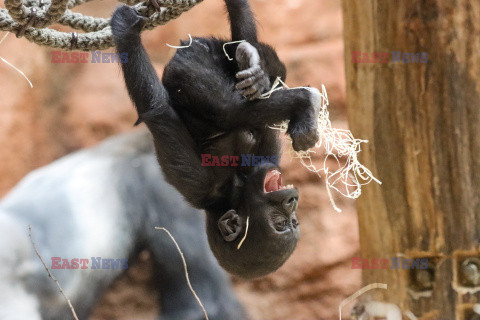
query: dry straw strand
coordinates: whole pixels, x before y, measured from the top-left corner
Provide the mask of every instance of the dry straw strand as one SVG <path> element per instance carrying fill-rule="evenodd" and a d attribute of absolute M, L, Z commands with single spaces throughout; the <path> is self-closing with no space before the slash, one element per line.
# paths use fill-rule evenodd
<path fill-rule="evenodd" d="M 190 41 L 188 45 L 180 46 L 174 46 L 167 43 L 166 45 L 169 47 L 177 49 L 187 48 L 191 46 L 193 42 L 193 40 L 191 34 L 188 34 Z"/>
<path fill-rule="evenodd" d="M 387 284 L 379 283 L 372 283 L 362 288 L 353 294 L 342 301 L 339 306 L 339 319 L 342 320 L 342 308 L 349 303 L 353 301 L 366 292 L 370 290 L 379 288 L 382 289 L 387 289 Z"/>
<path fill-rule="evenodd" d="M 0 61 L 1 60 L 15 70 L 23 76 L 28 82 L 31 88 L 33 88 L 33 84 L 32 83 L 29 79 L 25 74 L 24 72 L 23 72 L 12 64 L 2 57 L 0 57 Z M 5 40 L 9 33 L 8 31 L 2 38 L 0 41 L 0 45 Z"/>
<path fill-rule="evenodd" d="M 78 318 L 71 302 L 65 294 L 58 281 L 51 273 L 49 269 L 45 263 L 43 259 L 39 253 L 35 244 L 33 240 L 32 233 L 32 229 L 30 224 L 29 227 L 29 237 L 35 252 L 38 257 L 43 265 L 47 272 L 49 277 L 53 280 L 57 287 L 59 291 L 63 296 L 67 303 L 72 313 L 75 320 L 79 320 Z"/>
<path fill-rule="evenodd" d="M 242 238 L 237 247 L 237 249 L 238 251 L 241 247 L 247 236 L 249 227 L 249 216 L 247 216 L 246 225 L 246 229 L 244 237 Z"/>
<path fill-rule="evenodd" d="M 6 33 L 2 38 L 0 41 L 0 44 L 3 43 L 3 42 L 6 38 L 8 36 L 9 32 L 6 32 Z"/>
<path fill-rule="evenodd" d="M 206 320 L 209 320 L 207 313 L 200 299 L 193 288 L 190 281 L 186 262 L 184 255 L 177 242 L 173 236 L 166 228 L 162 227 L 155 227 L 156 230 L 162 230 L 166 232 L 172 241 L 175 245 L 177 250 L 179 253 L 181 257 L 185 273 L 186 280 L 189 288 L 196 300 L 200 306 L 204 314 Z"/>
<path fill-rule="evenodd" d="M 411 320 L 418 320 L 418 318 L 409 310 L 407 310 L 403 313 Z"/>
<path fill-rule="evenodd" d="M 229 61 L 231 61 L 235 58 L 231 58 L 228 54 L 226 50 L 226 46 L 232 44 L 244 42 L 247 40 L 238 40 L 240 41 L 235 41 L 227 42 L 223 44 L 223 49 L 224 53 Z"/>

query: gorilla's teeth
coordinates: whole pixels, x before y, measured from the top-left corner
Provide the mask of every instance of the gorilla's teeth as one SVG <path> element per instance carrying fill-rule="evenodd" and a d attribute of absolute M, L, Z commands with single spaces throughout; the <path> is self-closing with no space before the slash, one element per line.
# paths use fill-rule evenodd
<path fill-rule="evenodd" d="M 294 185 L 292 184 L 291 184 L 284 186 L 280 186 L 278 190 L 276 191 L 282 190 L 286 190 L 295 188 L 294 187 Z M 271 190 L 273 191 L 268 191 L 267 193 L 275 192 L 275 190 Z"/>

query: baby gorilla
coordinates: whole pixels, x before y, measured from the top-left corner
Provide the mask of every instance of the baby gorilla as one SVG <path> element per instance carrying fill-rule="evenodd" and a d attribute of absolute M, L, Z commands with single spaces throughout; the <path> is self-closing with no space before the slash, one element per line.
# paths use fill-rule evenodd
<path fill-rule="evenodd" d="M 162 85 L 141 43 L 140 34 L 145 21 L 133 8 L 126 6 L 118 7 L 112 16 L 111 25 L 117 52 L 128 53 L 128 62 L 121 65 L 129 94 L 139 114 L 139 122 L 145 122 L 153 136 L 158 160 L 166 178 L 194 207 L 205 209 L 207 216 L 207 230 L 210 246 L 221 266 L 232 274 L 249 279 L 263 276 L 278 269 L 294 251 L 299 234 L 296 212 L 299 194 L 295 188 L 282 186 L 280 169 L 273 163 L 263 163 L 257 166 L 202 166 L 201 154 L 208 154 L 214 157 L 250 155 L 279 158 L 280 152 L 279 141 L 274 130 L 267 126 L 289 120 L 288 132 L 295 150 L 306 150 L 318 142 L 317 121 L 320 99 L 318 90 L 309 88 L 274 91 L 268 99 L 256 99 L 267 90 L 278 76 L 285 80 L 286 70 L 271 47 L 258 41 L 254 18 L 247 0 L 225 0 L 231 23 L 232 40 L 245 42 L 226 45 L 227 57 L 223 49 L 226 41 L 214 38 L 195 38 L 189 47 L 180 49 L 165 68 Z"/>

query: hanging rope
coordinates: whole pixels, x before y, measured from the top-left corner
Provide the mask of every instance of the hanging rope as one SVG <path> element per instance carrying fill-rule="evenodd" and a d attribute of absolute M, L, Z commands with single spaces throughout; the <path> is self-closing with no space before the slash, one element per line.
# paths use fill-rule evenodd
<path fill-rule="evenodd" d="M 111 19 L 86 16 L 69 10 L 91 0 L 4 0 L 6 9 L 0 8 L 0 30 L 15 33 L 19 38 L 24 37 L 30 41 L 40 45 L 67 50 L 79 50 L 86 51 L 107 49 L 114 45 L 109 23 Z M 118 0 L 128 5 L 134 6 L 140 15 L 147 18 L 144 29 L 152 29 L 178 17 L 204 0 Z M 62 24 L 85 33 L 69 32 L 61 32 L 46 27 L 56 23 Z"/>

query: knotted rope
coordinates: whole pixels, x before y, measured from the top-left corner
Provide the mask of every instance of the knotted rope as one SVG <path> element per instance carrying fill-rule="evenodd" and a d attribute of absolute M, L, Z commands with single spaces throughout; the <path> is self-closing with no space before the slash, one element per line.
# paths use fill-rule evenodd
<path fill-rule="evenodd" d="M 73 12 L 69 9 L 91 0 L 4 0 L 6 9 L 0 8 L 0 30 L 11 32 L 19 37 L 23 36 L 30 41 L 40 45 L 67 50 L 79 50 L 86 51 L 107 49 L 114 45 L 109 23 L 110 19 L 88 16 Z M 127 5 L 134 6 L 141 16 L 147 18 L 144 29 L 152 29 L 178 17 L 204 0 L 119 0 Z M 85 33 L 69 32 L 61 32 L 47 27 L 55 23 L 59 23 L 84 32 Z"/>

